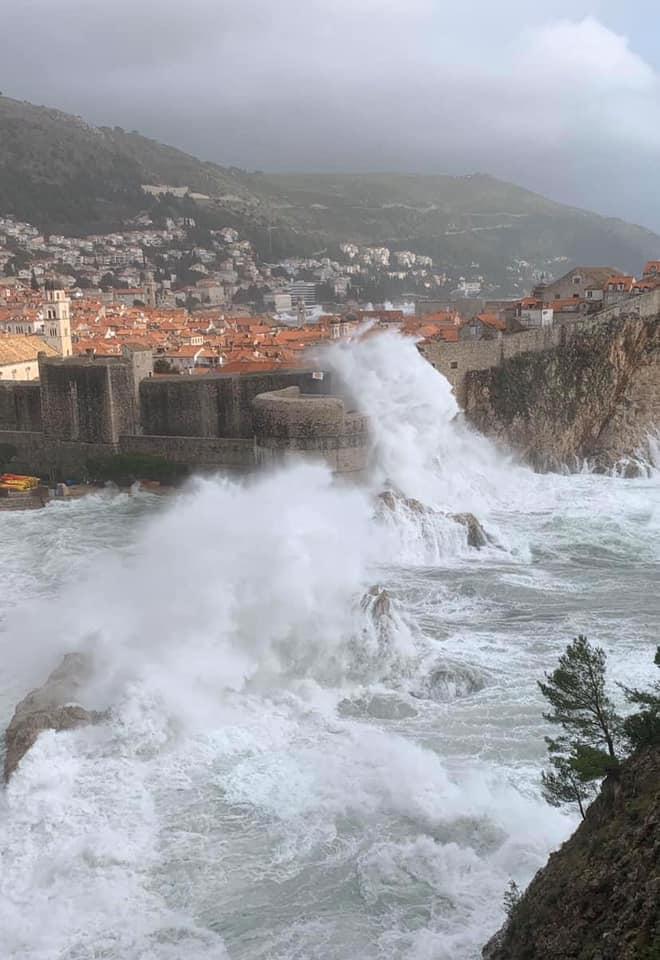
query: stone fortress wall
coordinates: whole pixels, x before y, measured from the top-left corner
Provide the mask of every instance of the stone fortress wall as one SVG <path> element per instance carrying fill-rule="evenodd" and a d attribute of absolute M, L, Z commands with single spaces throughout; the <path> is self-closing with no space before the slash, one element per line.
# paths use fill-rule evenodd
<path fill-rule="evenodd" d="M 492 340 L 448 342 L 442 341 L 429 341 L 420 345 L 420 350 L 427 360 L 452 383 L 461 407 L 466 404 L 469 374 L 504 366 L 508 360 L 521 354 L 542 353 L 564 347 L 570 342 L 598 332 L 609 322 L 629 318 L 648 320 L 660 317 L 660 289 L 621 301 L 590 316 L 556 320 L 553 326 L 504 335 Z"/>
<path fill-rule="evenodd" d="M 9 461 L 11 470 L 59 478 L 86 477 L 90 464 L 120 453 L 136 457 L 156 457 L 192 470 L 219 469 L 249 471 L 259 466 L 296 458 L 322 460 L 339 473 L 359 473 L 365 469 L 368 456 L 368 438 L 365 419 L 348 412 L 342 398 L 331 395 L 332 377 L 323 371 L 285 370 L 259 374 L 152 377 L 151 352 L 126 348 L 123 358 L 40 358 L 39 382 L 0 382 L 0 464 Z M 276 399 L 277 417 L 266 414 L 281 391 L 295 393 L 297 401 L 287 405 Z M 332 410 L 335 415 L 329 419 L 319 418 L 320 410 Z"/>
<path fill-rule="evenodd" d="M 257 462 L 262 466 L 293 459 L 322 459 L 338 473 L 352 473 L 365 469 L 365 452 L 368 448 L 368 418 L 347 409 L 344 401 L 334 396 L 306 395 L 295 385 L 283 389 L 261 394 L 254 400 L 254 422 Z"/>
<path fill-rule="evenodd" d="M 56 477 L 85 477 L 88 462 L 117 454 L 158 457 L 194 469 L 246 470 L 295 458 L 324 460 L 334 471 L 356 475 L 366 469 L 369 457 L 368 423 L 334 388 L 329 373 L 309 370 L 276 371 L 260 374 L 153 377 L 151 352 L 126 348 L 123 358 L 40 358 L 40 382 L 0 381 L 0 465 L 7 462 L 7 451 L 12 450 L 9 469 Z M 590 456 L 610 464 L 620 453 L 633 454 L 648 433 L 660 425 L 660 290 L 622 301 L 592 316 L 558 321 L 554 326 L 483 341 L 450 343 L 433 341 L 420 344 L 420 352 L 451 382 L 464 413 L 481 430 L 509 442 L 537 466 L 571 465 Z"/>

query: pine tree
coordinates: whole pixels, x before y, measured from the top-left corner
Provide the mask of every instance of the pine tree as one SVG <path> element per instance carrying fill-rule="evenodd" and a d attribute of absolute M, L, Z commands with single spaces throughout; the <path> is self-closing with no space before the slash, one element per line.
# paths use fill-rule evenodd
<path fill-rule="evenodd" d="M 591 646 L 585 636 L 580 635 L 570 643 L 559 660 L 559 666 L 538 685 L 553 710 L 543 716 L 548 722 L 561 726 L 564 732 L 558 739 L 546 738 L 552 770 L 542 773 L 543 793 L 548 802 L 556 806 L 575 801 L 584 817 L 584 803 L 593 793 L 592 784 L 617 768 L 618 760 L 616 745 L 621 728 L 621 722 L 605 689 L 606 655 L 601 648 Z"/>
<path fill-rule="evenodd" d="M 576 757 L 568 752 L 566 742 L 561 739 L 556 741 L 546 737 L 546 742 L 550 756 L 551 769 L 542 771 L 541 778 L 543 796 L 550 805 L 558 807 L 568 803 L 577 803 L 582 819 L 585 815 L 585 802 L 591 799 L 595 793 L 595 789 L 592 783 L 584 779 L 577 769 Z"/>

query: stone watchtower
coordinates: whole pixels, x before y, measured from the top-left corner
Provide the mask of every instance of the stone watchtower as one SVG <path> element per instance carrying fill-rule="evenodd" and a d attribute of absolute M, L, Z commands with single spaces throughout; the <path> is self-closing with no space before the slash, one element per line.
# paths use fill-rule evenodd
<path fill-rule="evenodd" d="M 46 288 L 46 300 L 43 307 L 43 331 L 42 338 L 63 357 L 70 357 L 72 353 L 72 347 L 70 313 L 70 301 L 64 290 Z"/>

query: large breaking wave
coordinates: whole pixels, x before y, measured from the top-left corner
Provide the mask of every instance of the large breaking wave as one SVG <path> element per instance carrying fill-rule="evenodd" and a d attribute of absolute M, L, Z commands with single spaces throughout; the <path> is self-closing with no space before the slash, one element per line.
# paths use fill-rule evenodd
<path fill-rule="evenodd" d="M 325 359 L 372 420 L 375 448 L 372 480 L 359 487 L 335 481 L 324 467 L 299 465 L 245 482 L 219 478 L 199 480 L 165 507 L 147 494 L 103 496 L 5 520 L 11 559 L 0 562 L 9 590 L 3 607 L 2 654 L 7 689 L 13 693 L 40 682 L 65 651 L 82 648 L 94 656 L 95 674 L 86 694 L 88 705 L 112 710 L 109 723 L 64 734 L 44 734 L 25 758 L 2 799 L 3 858 L 0 939 L 2 956 L 32 960 L 221 958 L 396 958 L 469 960 L 501 920 L 501 895 L 511 876 L 523 884 L 571 827 L 571 819 L 544 806 L 536 789 L 543 733 L 533 684 L 574 627 L 598 626 L 624 676 L 635 677 L 651 638 L 635 632 L 623 607 L 613 617 L 601 588 L 637 563 L 636 577 L 657 575 L 658 487 L 653 478 L 630 482 L 591 477 L 537 477 L 463 424 L 447 382 L 421 359 L 413 343 L 391 334 L 331 348 Z M 477 551 L 455 515 L 470 511 L 483 523 L 489 541 Z"/>

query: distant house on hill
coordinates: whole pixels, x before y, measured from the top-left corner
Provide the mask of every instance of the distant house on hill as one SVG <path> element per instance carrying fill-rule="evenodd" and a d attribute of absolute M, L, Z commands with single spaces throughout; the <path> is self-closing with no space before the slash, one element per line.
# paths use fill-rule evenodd
<path fill-rule="evenodd" d="M 595 267 L 581 266 L 573 269 L 558 279 L 546 284 L 539 284 L 533 292 L 533 296 L 547 303 L 551 303 L 556 300 L 564 300 L 572 298 L 585 298 L 588 290 L 592 290 L 592 296 L 588 299 L 593 299 L 593 291 L 604 290 L 609 279 L 614 276 L 619 276 L 623 273 L 615 267 Z"/>

